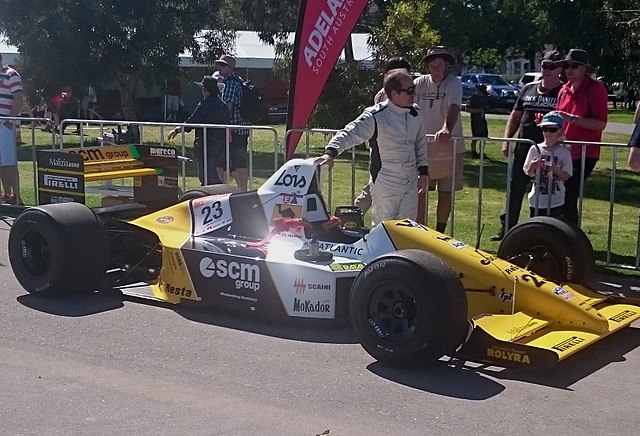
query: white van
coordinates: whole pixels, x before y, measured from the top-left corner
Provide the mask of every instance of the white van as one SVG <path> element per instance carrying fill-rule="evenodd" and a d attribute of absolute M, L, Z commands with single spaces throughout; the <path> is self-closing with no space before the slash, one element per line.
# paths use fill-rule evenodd
<path fill-rule="evenodd" d="M 522 90 L 527 84 L 541 80 L 542 76 L 540 72 L 530 72 L 522 75 L 518 82 L 516 86 L 521 93 Z"/>

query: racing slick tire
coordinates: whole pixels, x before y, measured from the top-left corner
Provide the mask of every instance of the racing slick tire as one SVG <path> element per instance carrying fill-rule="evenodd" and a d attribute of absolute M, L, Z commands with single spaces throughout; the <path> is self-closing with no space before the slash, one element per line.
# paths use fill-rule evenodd
<path fill-rule="evenodd" d="M 105 275 L 108 261 L 109 243 L 105 228 L 99 217 L 88 207 L 79 203 L 63 203 L 39 206 L 28 209 L 17 217 L 10 231 L 8 245 L 10 262 L 15 276 L 24 289 L 30 293 L 41 295 L 61 295 L 94 290 Z"/>
<path fill-rule="evenodd" d="M 541 216 L 532 218 L 517 225 L 510 229 L 502 240 L 498 250 L 498 257 L 552 280 L 562 283 L 571 282 L 584 285 L 589 285 L 594 277 L 595 269 L 595 260 L 592 246 L 587 236 L 578 228 L 566 222 L 552 217 Z"/>
<path fill-rule="evenodd" d="M 434 362 L 444 355 L 451 355 L 463 342 L 468 330 L 466 293 L 460 280 L 448 264 L 434 254 L 419 250 L 404 250 L 379 257 L 362 270 L 352 285 L 349 303 L 349 309 L 352 326 L 363 348 L 376 360 L 395 366 L 414 366 Z"/>
<path fill-rule="evenodd" d="M 200 198 L 211 195 L 222 195 L 237 192 L 239 192 L 239 188 L 226 184 L 219 184 L 215 185 L 208 185 L 188 190 L 180 195 L 178 202 Z"/>

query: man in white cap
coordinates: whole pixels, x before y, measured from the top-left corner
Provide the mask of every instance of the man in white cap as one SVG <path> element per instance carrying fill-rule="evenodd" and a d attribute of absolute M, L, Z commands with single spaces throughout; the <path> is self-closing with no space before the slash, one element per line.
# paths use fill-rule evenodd
<path fill-rule="evenodd" d="M 464 142 L 460 140 L 453 142 L 452 137 L 463 137 L 460 115 L 462 100 L 462 85 L 460 80 L 456 75 L 448 73 L 450 66 L 455 64 L 455 60 L 445 47 L 437 46 L 429 49 L 422 60 L 430 74 L 423 75 L 415 79 L 415 102 L 419 105 L 426 132 L 435 136 L 434 142 L 427 144 L 427 152 L 429 163 L 429 188 L 438 190 L 436 231 L 444 232 L 452 209 L 452 191 L 461 190 L 463 185 L 463 168 Z M 454 165 L 455 158 L 455 176 L 453 171 Z"/>
<path fill-rule="evenodd" d="M 225 87 L 221 94 L 221 98 L 227 105 L 230 114 L 231 124 L 238 125 L 248 125 L 242 118 L 240 108 L 242 97 L 242 87 L 243 79 L 235 72 L 236 62 L 235 58 L 231 55 L 225 54 L 214 62 L 220 74 L 224 79 Z M 235 178 L 239 188 L 244 191 L 247 191 L 248 175 L 246 154 L 247 150 L 249 129 L 233 129 L 229 152 L 230 168 Z"/>

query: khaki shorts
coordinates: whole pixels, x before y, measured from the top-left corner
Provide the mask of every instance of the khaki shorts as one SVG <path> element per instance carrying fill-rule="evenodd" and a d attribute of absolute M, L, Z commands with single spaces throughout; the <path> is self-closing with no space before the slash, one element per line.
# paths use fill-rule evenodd
<path fill-rule="evenodd" d="M 429 190 L 435 190 L 436 186 L 439 191 L 445 192 L 458 191 L 462 190 L 463 186 L 464 154 L 461 154 L 456 155 L 455 174 L 455 180 L 453 180 L 452 168 L 453 164 L 452 160 L 453 156 L 450 157 L 452 158 L 429 161 Z"/>

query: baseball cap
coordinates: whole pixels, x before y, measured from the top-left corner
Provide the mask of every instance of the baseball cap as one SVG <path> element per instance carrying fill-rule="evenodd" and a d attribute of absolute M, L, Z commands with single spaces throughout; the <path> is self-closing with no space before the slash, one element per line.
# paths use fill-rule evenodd
<path fill-rule="evenodd" d="M 217 80 L 213 77 L 211 76 L 205 75 L 202 80 L 201 82 L 193 82 L 197 85 L 206 90 L 210 93 L 215 94 L 218 92 Z"/>
<path fill-rule="evenodd" d="M 556 111 L 552 111 L 544 115 L 541 122 L 540 121 L 539 127 L 548 126 L 554 126 L 562 128 L 564 123 L 562 116 Z"/>
<path fill-rule="evenodd" d="M 226 54 L 224 55 L 223 55 L 218 59 L 214 61 L 214 64 L 221 64 L 228 65 L 235 69 L 236 65 L 236 61 L 234 57 L 230 55 Z"/>
<path fill-rule="evenodd" d="M 541 60 L 541 64 L 545 65 L 550 64 L 556 63 L 563 60 L 563 58 L 561 54 L 556 50 L 550 50 L 546 52 L 545 52 L 542 59 Z"/>
<path fill-rule="evenodd" d="M 397 69 L 406 69 L 407 71 L 411 71 L 411 66 L 409 62 L 406 58 L 398 56 L 399 57 L 394 57 L 390 58 L 384 66 L 383 71 L 385 74 L 392 70 Z"/>
<path fill-rule="evenodd" d="M 453 57 L 444 46 L 435 46 L 427 49 L 427 54 L 423 57 L 422 62 L 427 63 L 434 59 L 439 57 L 442 58 L 450 64 L 455 64 L 455 60 Z"/>

